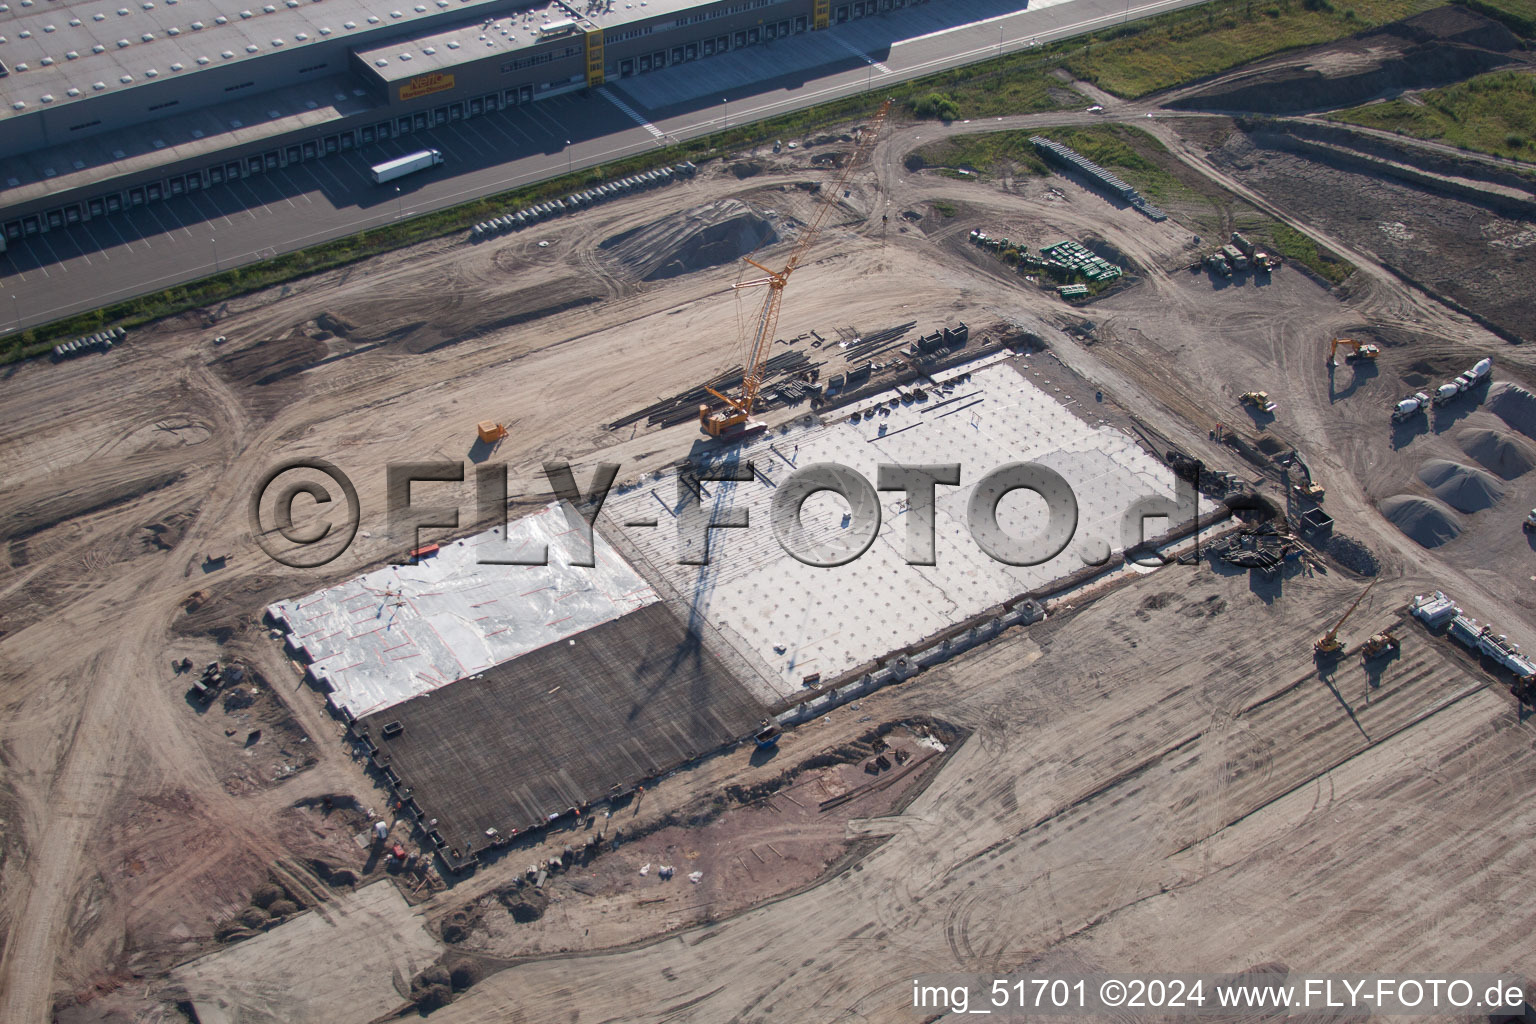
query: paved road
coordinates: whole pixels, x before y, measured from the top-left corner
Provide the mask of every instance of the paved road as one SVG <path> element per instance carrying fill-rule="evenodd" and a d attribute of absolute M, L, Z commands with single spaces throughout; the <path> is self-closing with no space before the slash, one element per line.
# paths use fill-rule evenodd
<path fill-rule="evenodd" d="M 1197 4 L 1204 0 L 1035 0 L 1020 11 L 1017 0 L 947 0 L 894 11 L 793 39 L 614 83 L 597 93 L 578 92 L 315 161 L 17 242 L 0 260 L 0 335 L 312 244 L 663 145 L 847 95 L 1137 18 Z M 370 183 L 367 166 L 423 145 L 444 151 L 445 166 L 382 188 Z"/>

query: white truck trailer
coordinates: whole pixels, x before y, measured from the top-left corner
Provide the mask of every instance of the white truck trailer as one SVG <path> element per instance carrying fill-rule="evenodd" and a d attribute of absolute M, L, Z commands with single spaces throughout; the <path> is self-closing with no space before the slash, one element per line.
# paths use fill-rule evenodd
<path fill-rule="evenodd" d="M 438 149 L 425 149 L 373 166 L 370 170 L 371 175 L 376 184 L 382 184 L 415 172 L 429 168 L 443 163 L 443 156 Z"/>

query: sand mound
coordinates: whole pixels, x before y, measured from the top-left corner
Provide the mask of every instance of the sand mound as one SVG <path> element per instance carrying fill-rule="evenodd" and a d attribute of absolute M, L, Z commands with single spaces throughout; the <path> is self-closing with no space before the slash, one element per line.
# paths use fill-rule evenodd
<path fill-rule="evenodd" d="M 1493 476 L 1481 470 L 1448 460 L 1432 459 L 1423 463 L 1418 473 L 1419 478 L 1445 503 L 1462 512 L 1472 513 L 1491 507 L 1504 497 L 1504 490 Z"/>
<path fill-rule="evenodd" d="M 1451 509 L 1435 500 L 1409 495 L 1395 495 L 1380 502 L 1380 508 L 1384 515 L 1405 534 L 1425 548 L 1436 547 L 1456 538 L 1462 531 L 1460 520 Z"/>
<path fill-rule="evenodd" d="M 1513 479 L 1536 467 L 1536 454 L 1526 445 L 1511 435 L 1490 429 L 1466 429 L 1456 435 L 1456 440 L 1462 451 L 1489 470 L 1506 480 Z"/>
<path fill-rule="evenodd" d="M 1488 391 L 1487 407 L 1513 428 L 1528 436 L 1536 437 L 1536 395 L 1512 383 L 1505 381 L 1493 385 Z"/>
<path fill-rule="evenodd" d="M 605 240 L 599 247 L 642 281 L 656 281 L 731 262 L 779 239 L 774 223 L 738 200 L 728 199 L 678 213 Z"/>

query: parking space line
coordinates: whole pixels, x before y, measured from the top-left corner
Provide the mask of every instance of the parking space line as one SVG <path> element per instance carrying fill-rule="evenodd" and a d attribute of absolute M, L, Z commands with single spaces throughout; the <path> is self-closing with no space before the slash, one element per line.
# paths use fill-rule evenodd
<path fill-rule="evenodd" d="M 464 122 L 459 122 L 452 134 L 452 142 L 460 143 L 472 150 L 479 157 L 486 158 L 492 155 L 484 149 L 482 145 L 477 145 L 474 139 L 478 134 L 473 132 Z"/>
<path fill-rule="evenodd" d="M 470 125 L 466 121 L 465 126 L 466 130 L 480 140 L 492 156 L 500 156 L 501 145 L 484 130 Z"/>
<path fill-rule="evenodd" d="M 340 189 L 344 192 L 349 190 L 349 186 L 343 181 L 328 167 L 323 162 L 312 168 L 308 168 L 309 173 L 315 178 L 317 187 L 320 187 L 319 172 L 323 171 L 336 185 Z"/>
<path fill-rule="evenodd" d="M 90 228 L 89 222 L 83 222 L 79 225 L 83 232 L 90 241 L 93 251 L 104 259 L 104 261 L 110 262 L 111 258 L 105 247 Z"/>
<path fill-rule="evenodd" d="M 131 244 L 116 225 L 115 220 L 115 216 L 122 216 L 122 214 L 112 215 L 109 214 L 104 222 L 112 230 L 129 254 L 134 254 Z"/>
<path fill-rule="evenodd" d="M 246 178 L 242 178 L 239 183 L 249 192 L 256 205 L 260 207 L 264 212 L 270 216 L 272 212 L 255 189 Z M 257 220 L 254 210 L 248 206 L 245 211 L 250 214 L 253 220 Z"/>
<path fill-rule="evenodd" d="M 526 111 L 521 108 L 514 112 L 512 118 L 507 119 L 506 127 L 510 132 L 514 132 L 521 137 L 524 145 L 535 146 L 535 141 L 533 137 L 518 120 L 527 118 Z"/>
<path fill-rule="evenodd" d="M 163 207 L 168 219 L 172 220 L 174 224 L 172 231 L 174 234 L 174 227 L 179 227 L 186 232 L 189 239 L 196 238 L 187 226 L 186 222 L 178 213 L 174 206 L 168 200 Z"/>
<path fill-rule="evenodd" d="M 302 196 L 303 186 L 298 177 L 303 168 L 303 164 L 290 164 L 285 167 L 278 168 L 271 172 L 272 180 L 281 183 L 277 185 L 283 199 L 287 202 L 290 208 L 298 209 L 292 198 L 297 194 Z"/>
<path fill-rule="evenodd" d="M 495 132 L 515 143 L 515 140 L 502 124 L 507 120 L 506 112 L 498 112 L 487 116 L 483 119 L 488 132 Z"/>
<path fill-rule="evenodd" d="M 197 212 L 202 219 L 201 223 L 212 228 L 214 219 L 223 219 L 227 225 L 231 223 L 211 200 L 207 200 L 207 207 L 211 209 L 211 215 L 203 204 L 198 202 L 198 196 L 192 193 L 189 197 L 189 203 Z"/>
<path fill-rule="evenodd" d="M 60 267 L 64 273 L 68 273 L 68 268 L 47 239 L 46 233 L 40 233 L 37 237 L 48 251 L 52 263 Z M 48 275 L 47 267 L 42 267 L 44 274 Z"/>
<path fill-rule="evenodd" d="M 164 223 L 150 206 L 145 206 L 142 211 L 159 226 L 161 235 L 172 235 L 172 229 L 166 227 Z"/>

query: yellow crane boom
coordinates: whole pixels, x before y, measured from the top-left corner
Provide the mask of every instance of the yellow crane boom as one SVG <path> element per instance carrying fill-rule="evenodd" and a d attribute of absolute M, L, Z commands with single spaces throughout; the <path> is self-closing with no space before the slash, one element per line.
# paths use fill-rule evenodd
<path fill-rule="evenodd" d="M 881 106 L 869 124 L 862 131 L 854 149 L 829 192 L 823 191 L 824 202 L 819 206 L 810 223 L 803 229 L 782 270 L 774 271 L 749 258 L 743 258 L 745 262 L 765 273 L 766 277 L 732 286 L 738 289 L 766 286 L 768 291 L 749 338 L 744 342 L 744 375 L 739 396 L 733 397 L 707 387 L 707 391 L 726 404 L 726 409 L 712 411 L 707 404 L 699 408 L 701 427 L 709 435 L 717 438 L 733 431 L 749 421 L 763 381 L 785 288 L 790 276 L 803 260 L 817 236 L 855 166 L 872 148 L 893 102 L 888 99 Z"/>
<path fill-rule="evenodd" d="M 1314 644 L 1315 651 L 1320 654 L 1336 654 L 1342 650 L 1344 646 L 1337 638 L 1338 631 L 1349 617 L 1379 580 L 1379 578 L 1371 582 L 1328 632 Z"/>

